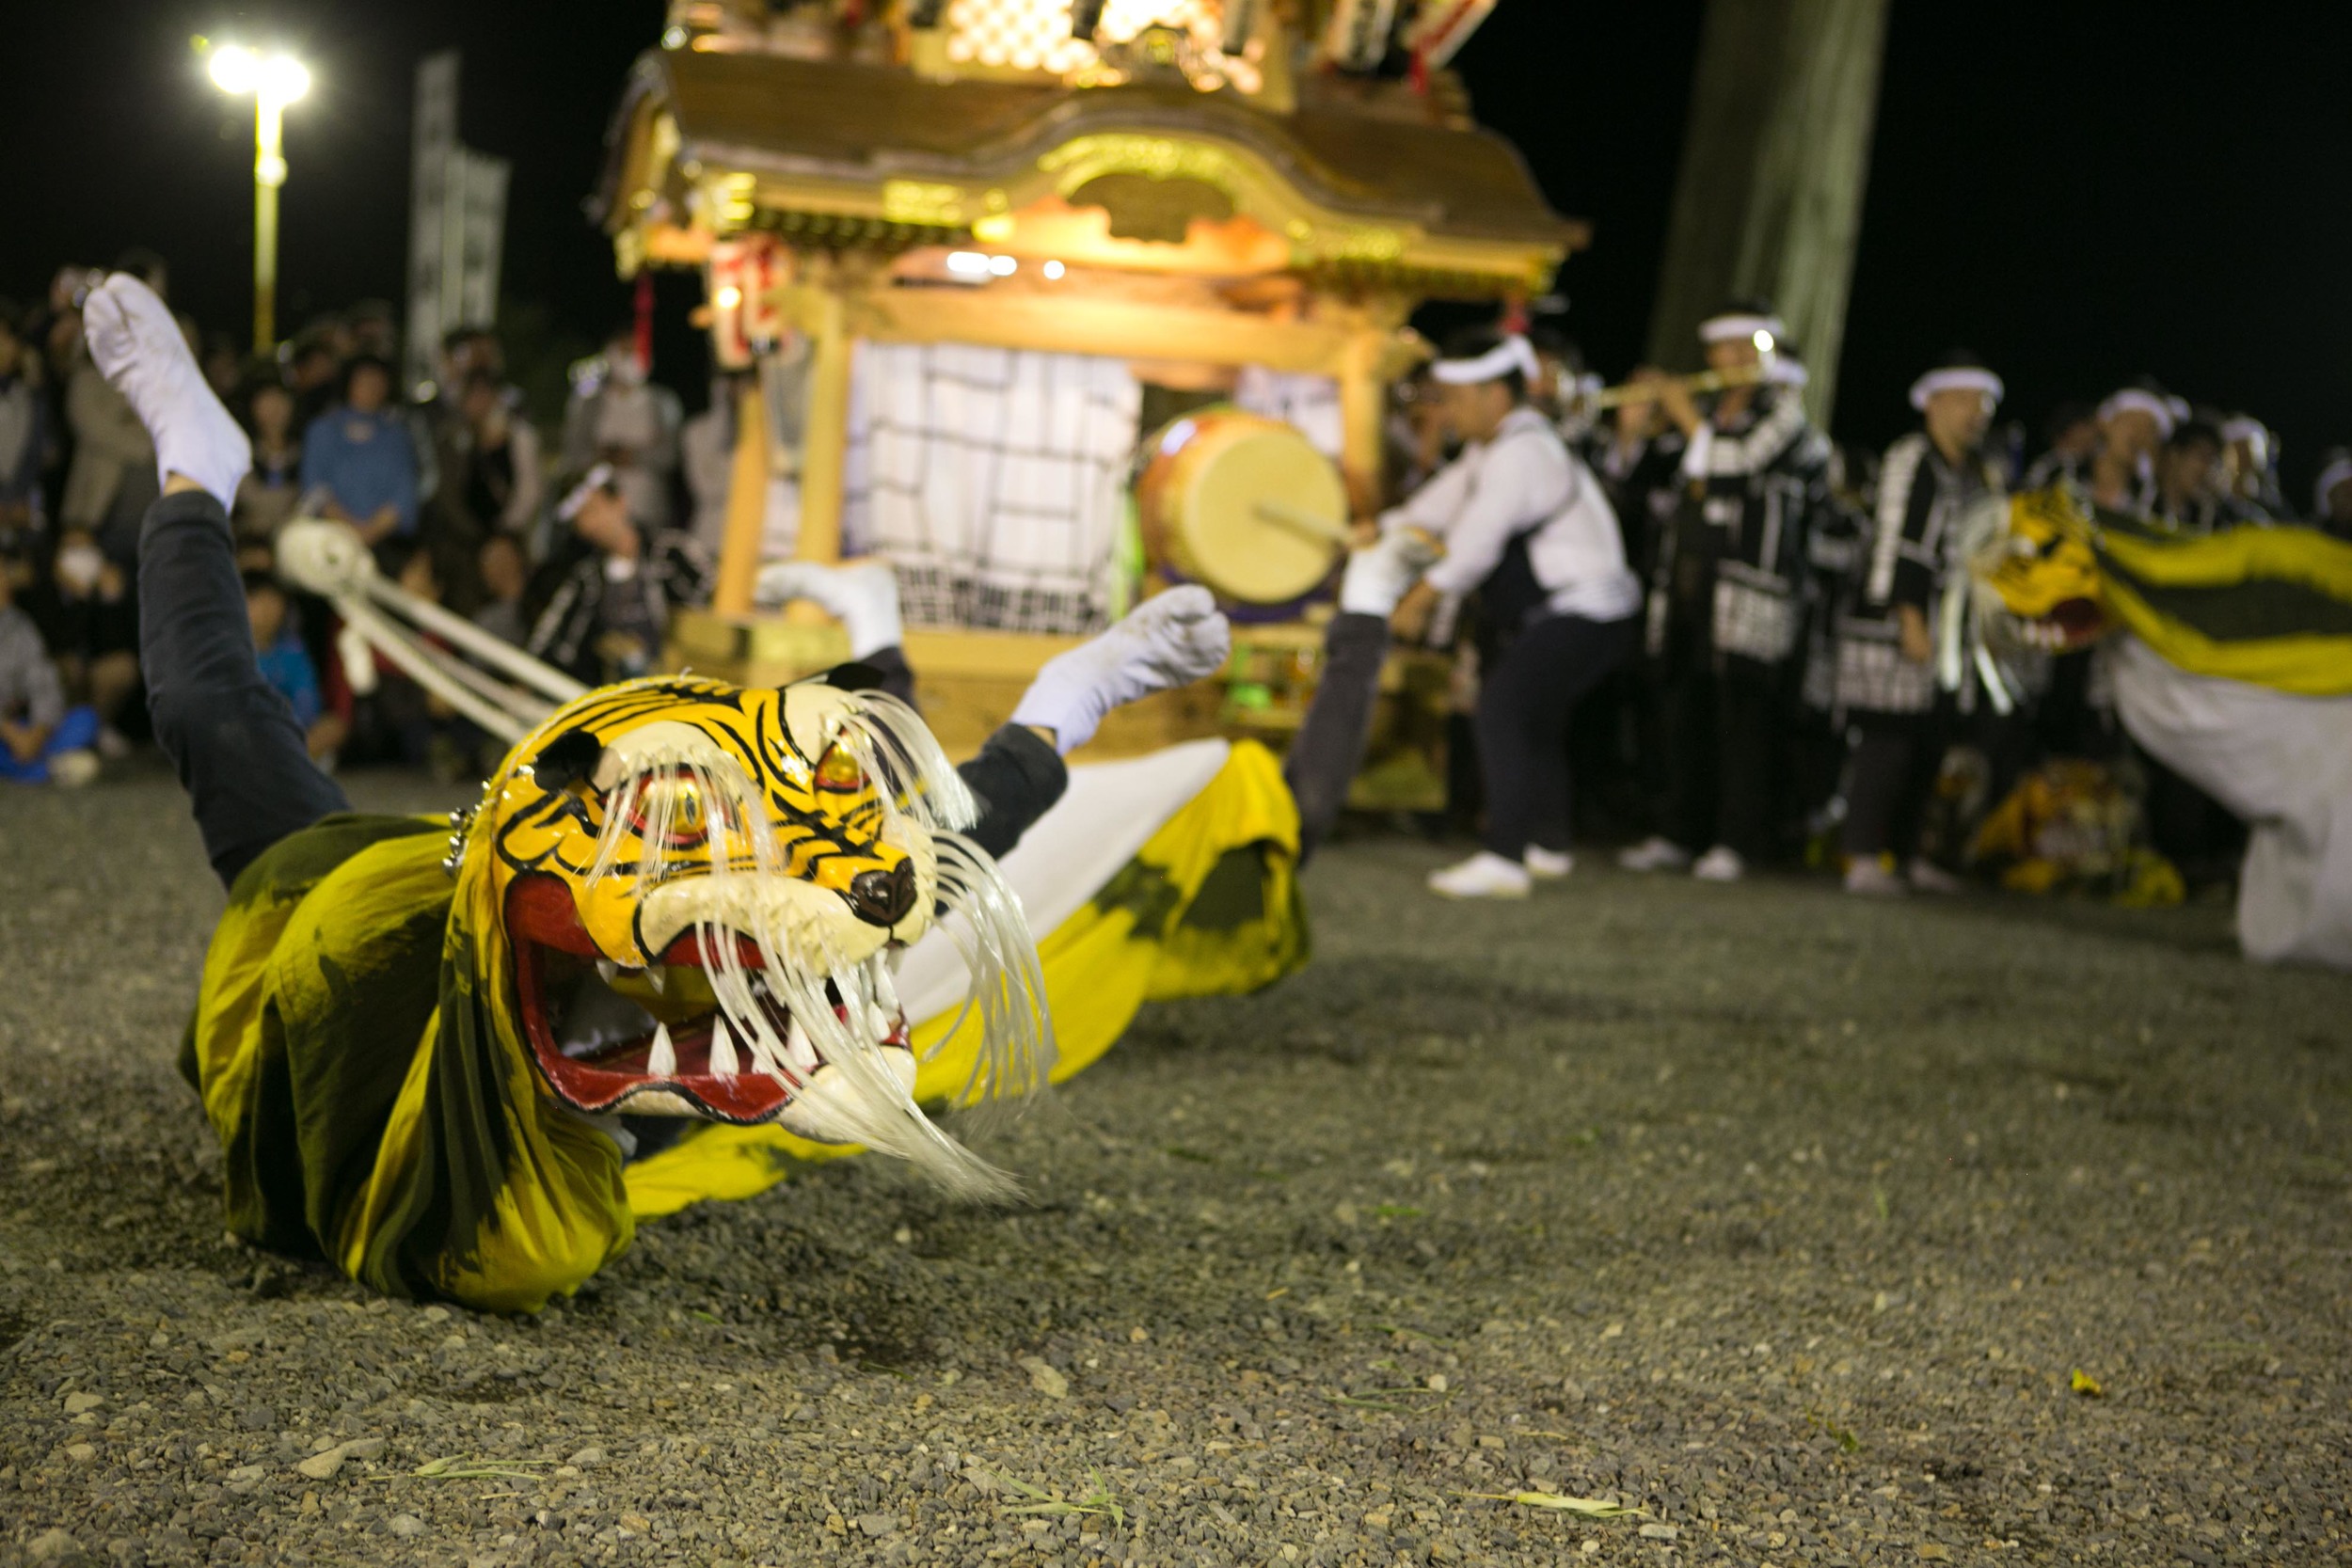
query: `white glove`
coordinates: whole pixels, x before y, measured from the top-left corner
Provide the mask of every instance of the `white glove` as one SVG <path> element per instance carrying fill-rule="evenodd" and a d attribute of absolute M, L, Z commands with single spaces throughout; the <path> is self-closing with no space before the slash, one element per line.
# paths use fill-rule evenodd
<path fill-rule="evenodd" d="M 1014 712 L 1011 722 L 1053 731 L 1057 751 L 1065 755 L 1090 741 L 1104 717 L 1114 708 L 1151 694 L 1188 684 L 1221 670 L 1231 655 L 1231 628 L 1207 588 L 1187 584 L 1148 600 L 1102 635 L 1052 659 L 1040 672 Z"/>
<path fill-rule="evenodd" d="M 1411 528 L 1396 528 L 1383 533 L 1375 544 L 1351 553 L 1343 575 L 1338 606 L 1343 612 L 1370 614 L 1387 619 L 1422 571 L 1442 553 L 1427 536 Z"/>
<path fill-rule="evenodd" d="M 837 565 L 794 561 L 772 563 L 762 568 L 755 580 L 755 598 L 759 605 L 772 608 L 797 598 L 812 602 L 844 624 L 850 642 L 852 658 L 863 659 L 902 641 L 902 627 L 894 570 L 883 561 L 870 560 Z"/>

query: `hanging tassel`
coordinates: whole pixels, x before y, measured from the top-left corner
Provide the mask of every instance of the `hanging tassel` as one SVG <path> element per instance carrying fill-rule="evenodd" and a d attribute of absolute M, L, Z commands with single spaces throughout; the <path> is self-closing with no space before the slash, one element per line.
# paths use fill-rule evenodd
<path fill-rule="evenodd" d="M 633 306 L 633 349 L 640 371 L 649 375 L 653 354 L 653 331 L 655 294 L 654 282 L 650 271 L 641 271 L 636 277 Z"/>

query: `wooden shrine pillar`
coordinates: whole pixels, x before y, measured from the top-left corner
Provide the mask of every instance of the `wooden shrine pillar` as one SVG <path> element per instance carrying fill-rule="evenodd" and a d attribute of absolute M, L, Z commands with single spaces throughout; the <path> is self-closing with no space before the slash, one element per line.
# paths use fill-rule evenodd
<path fill-rule="evenodd" d="M 801 560 L 831 563 L 840 560 L 853 342 L 850 332 L 847 290 L 865 286 L 863 272 L 835 258 L 828 264 L 812 266 L 807 307 L 798 323 L 811 339 L 800 481 L 800 512 L 796 555 Z"/>
<path fill-rule="evenodd" d="M 1409 301 L 1384 296 L 1340 311 L 1320 308 L 1317 314 L 1343 315 L 1352 326 L 1341 349 L 1336 372 L 1341 405 L 1343 444 L 1340 462 L 1353 516 L 1363 517 L 1378 513 L 1383 501 L 1388 386 L 1412 360 L 1401 347 L 1397 331 L 1410 312 Z"/>
<path fill-rule="evenodd" d="M 1695 325 L 1706 313 L 1732 296 L 1762 295 L 1772 301 L 1803 352 L 1811 377 L 1805 402 L 1816 421 L 1826 425 L 1831 410 L 1878 97 L 1888 0 L 1709 0 L 1648 348 L 1651 361 L 1670 369 L 1696 364 Z"/>
<path fill-rule="evenodd" d="M 1352 517 L 1376 515 L 1382 502 L 1384 430 L 1386 414 L 1386 383 L 1381 374 L 1384 347 L 1378 336 L 1369 331 L 1358 335 L 1347 344 L 1338 378 L 1342 418 L 1342 449 L 1340 463 Z"/>
<path fill-rule="evenodd" d="M 732 463 L 723 533 L 711 608 L 721 615 L 743 615 L 751 612 L 763 540 L 770 483 L 769 425 L 760 376 L 755 373 L 744 379 L 735 405 L 736 445 Z"/>

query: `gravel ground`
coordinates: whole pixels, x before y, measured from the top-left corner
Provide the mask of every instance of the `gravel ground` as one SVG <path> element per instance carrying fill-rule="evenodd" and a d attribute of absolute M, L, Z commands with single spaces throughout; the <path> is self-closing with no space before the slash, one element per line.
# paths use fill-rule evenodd
<path fill-rule="evenodd" d="M 952 1210 L 871 1160 L 659 1224 L 573 1303 L 526 1321 L 372 1299 L 322 1267 L 270 1259 L 223 1241 L 214 1151 L 170 1062 L 217 903 L 169 781 L 151 775 L 78 796 L 9 795 L 0 956 L 0 1558 L 36 1562 L 1653 1563 L 2333 1561 L 2352 1555 L 2351 1267 L 2352 978 L 2243 965 L 2216 909 L 2137 913 L 1994 899 L 1868 907 L 1794 880 L 1717 889 L 1587 868 L 1522 907 L 1440 906 L 1417 887 L 1438 852 L 1394 839 L 1340 847 L 1309 878 L 1320 949 L 1311 970 L 1266 995 L 1152 1008 L 1114 1054 L 987 1148 L 1026 1176 L 1035 1203 L 1012 1213 Z M 1528 1490 L 1615 1499 L 1640 1514 L 1592 1520 L 1476 1495 Z M 429 791 L 373 782 L 368 805 L 432 806 Z"/>

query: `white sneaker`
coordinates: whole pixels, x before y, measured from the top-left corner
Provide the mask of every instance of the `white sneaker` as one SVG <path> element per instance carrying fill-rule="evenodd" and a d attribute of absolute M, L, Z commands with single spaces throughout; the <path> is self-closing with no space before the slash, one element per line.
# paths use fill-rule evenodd
<path fill-rule="evenodd" d="M 1522 863 L 1527 873 L 1536 879 L 1558 879 L 1566 878 L 1573 871 L 1574 858 L 1569 851 L 1556 851 L 1530 844 L 1524 850 Z"/>
<path fill-rule="evenodd" d="M 1909 886 L 1921 893 L 1939 895 L 1956 895 L 1967 892 L 1968 884 L 1965 879 L 1923 858 L 1914 857 L 1907 868 Z"/>
<path fill-rule="evenodd" d="M 1899 897 L 1908 895 L 1908 886 L 1886 864 L 1883 857 L 1873 855 L 1853 858 L 1844 874 L 1844 891 L 1854 895 L 1883 897 Z"/>
<path fill-rule="evenodd" d="M 1464 862 L 1432 874 L 1426 882 L 1430 890 L 1440 896 L 1454 899 L 1491 897 L 1524 898 L 1530 895 L 1531 878 L 1527 866 L 1483 849 Z"/>
<path fill-rule="evenodd" d="M 1696 879 L 1719 883 L 1736 882 L 1744 877 L 1744 861 L 1738 852 L 1724 845 L 1718 845 L 1711 847 L 1692 865 L 1692 874 Z"/>
<path fill-rule="evenodd" d="M 1681 870 L 1692 863 L 1691 852 L 1663 836 L 1653 835 L 1641 844 L 1620 852 L 1617 863 L 1624 869 L 1640 872 Z"/>
<path fill-rule="evenodd" d="M 88 750 L 72 750 L 54 754 L 45 760 L 49 782 L 56 787 L 70 789 L 80 788 L 95 781 L 101 769 L 101 763 L 96 754 Z"/>

